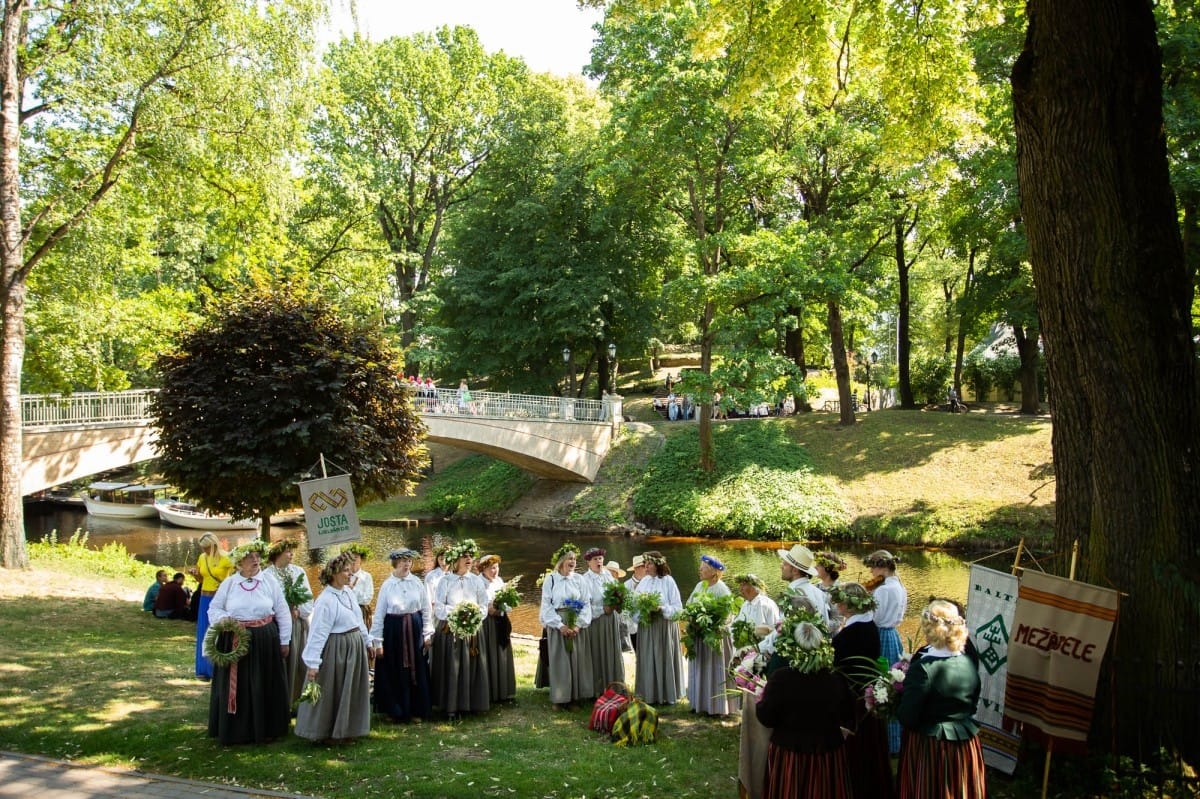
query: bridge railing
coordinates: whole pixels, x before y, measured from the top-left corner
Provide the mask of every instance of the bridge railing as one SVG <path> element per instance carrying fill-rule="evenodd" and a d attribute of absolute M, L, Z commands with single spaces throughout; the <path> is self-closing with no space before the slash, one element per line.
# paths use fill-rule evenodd
<path fill-rule="evenodd" d="M 157 389 L 144 389 L 119 392 L 82 392 L 69 395 L 54 394 L 46 395 L 22 395 L 22 413 L 23 427 L 27 429 L 34 428 L 145 424 L 149 418 L 148 407 Z"/>
<path fill-rule="evenodd" d="M 480 391 L 470 391 L 470 400 L 461 399 L 457 389 L 438 389 L 433 390 L 432 395 L 428 390 L 415 389 L 412 400 L 414 406 L 420 413 L 469 415 L 486 418 L 511 419 L 535 419 L 594 423 L 608 420 L 610 411 L 607 403 L 600 400 L 566 397 L 553 397 Z"/>

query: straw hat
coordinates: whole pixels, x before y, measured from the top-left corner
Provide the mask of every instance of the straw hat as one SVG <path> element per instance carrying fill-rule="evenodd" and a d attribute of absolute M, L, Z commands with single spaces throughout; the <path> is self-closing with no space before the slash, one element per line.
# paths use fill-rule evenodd
<path fill-rule="evenodd" d="M 776 550 L 780 559 L 809 576 L 815 576 L 814 559 L 812 552 L 806 547 L 797 543 L 789 550 Z"/>
<path fill-rule="evenodd" d="M 618 562 L 614 560 L 606 562 L 605 568 L 618 579 L 626 577 L 626 571 L 620 568 Z"/>
<path fill-rule="evenodd" d="M 640 566 L 643 566 L 645 563 L 644 555 L 633 555 L 631 566 L 628 568 L 631 570 L 635 569 Z"/>

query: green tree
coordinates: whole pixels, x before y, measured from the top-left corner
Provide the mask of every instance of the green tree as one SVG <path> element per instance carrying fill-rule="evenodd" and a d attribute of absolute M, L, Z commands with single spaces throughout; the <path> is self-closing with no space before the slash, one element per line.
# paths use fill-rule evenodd
<path fill-rule="evenodd" d="M 296 506 L 297 482 L 323 455 L 349 471 L 357 500 L 372 500 L 409 490 L 427 461 L 420 440 L 422 430 L 399 376 L 399 358 L 385 344 L 379 328 L 356 328 L 337 317 L 329 304 L 286 288 L 253 290 L 218 305 L 203 323 L 184 335 L 176 350 L 160 356 L 161 388 L 151 408 L 163 476 L 206 507 L 242 518 L 261 518 L 263 537 L 269 535 L 269 517 L 278 510 Z"/>
<path fill-rule="evenodd" d="M 1020 192 L 1041 316 L 1054 425 L 1052 443 L 1057 484 L 1056 545 L 1063 554 L 1080 545 L 1078 579 L 1122 590 L 1121 619 L 1115 638 L 1111 701 L 1096 702 L 1106 726 L 1101 737 L 1131 751 L 1146 734 L 1173 744 L 1193 768 L 1200 760 L 1200 732 L 1195 723 L 1194 698 L 1200 676 L 1194 669 L 1162 668 L 1154 691 L 1138 690 L 1149 677 L 1137 662 L 1141 652 L 1164 664 L 1196 662 L 1195 631 L 1200 625 L 1200 597 L 1194 565 L 1200 555 L 1200 391 L 1190 315 L 1194 289 L 1185 260 L 1176 205 L 1170 181 L 1164 128 L 1161 59 L 1151 4 L 1121 0 L 1029 0 L 1026 43 L 1012 73 Z"/>
<path fill-rule="evenodd" d="M 201 182 L 283 157 L 289 131 L 291 86 L 305 71 L 300 67 L 313 45 L 312 34 L 321 5 L 317 0 L 286 0 L 268 7 L 260 3 L 207 0 L 148 0 L 132 5 L 106 2 L 54 4 L 15 0 L 5 3 L 0 18 L 0 217 L 4 241 L 0 251 L 0 312 L 3 316 L 0 351 L 0 564 L 7 568 L 26 565 L 20 488 L 22 448 L 20 391 L 25 349 L 25 319 L 29 276 L 105 202 L 114 187 L 132 178 L 145 190 L 171 197 L 179 182 Z M 196 174 L 197 164 L 214 167 Z"/>

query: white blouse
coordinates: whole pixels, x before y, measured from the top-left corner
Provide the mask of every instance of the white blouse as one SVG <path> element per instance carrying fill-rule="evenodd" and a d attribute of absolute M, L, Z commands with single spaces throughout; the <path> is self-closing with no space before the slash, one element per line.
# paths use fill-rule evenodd
<path fill-rule="evenodd" d="M 370 638 L 354 593 L 348 588 L 337 589 L 332 586 L 327 586 L 316 599 L 308 640 L 301 657 L 305 664 L 312 669 L 320 669 L 324 647 L 330 635 L 344 633 L 356 629 L 360 630 L 365 647 L 369 644 Z"/>
<path fill-rule="evenodd" d="M 756 626 L 767 626 L 773 630 L 782 617 L 779 607 L 768 595 L 761 591 L 754 598 L 743 602 L 734 621 L 747 621 Z"/>
<path fill-rule="evenodd" d="M 874 619 L 877 626 L 882 629 L 897 627 L 903 619 L 907 606 L 907 593 L 900 581 L 895 575 L 890 575 L 885 579 L 884 583 L 874 589 L 873 595 L 877 604 L 874 615 Z"/>
<path fill-rule="evenodd" d="M 311 596 L 313 593 L 307 575 L 304 569 L 293 563 L 289 563 L 285 569 L 291 576 L 294 582 L 298 579 Z M 313 612 L 315 600 L 311 599 L 296 607 L 300 619 L 309 620 Z M 276 577 L 282 589 L 283 580 L 278 567 L 272 565 L 263 570 L 266 574 Z"/>
<path fill-rule="evenodd" d="M 565 576 L 554 570 L 546 576 L 542 586 L 542 598 L 539 616 L 542 625 L 551 629 L 562 629 L 563 621 L 557 610 L 564 606 L 567 599 L 581 600 L 584 604 L 576 618 L 576 629 L 584 629 L 590 624 L 592 617 L 591 586 L 584 576 L 576 572 Z"/>
<path fill-rule="evenodd" d="M 359 570 L 351 575 L 349 586 L 352 590 L 358 605 L 370 605 L 374 597 L 374 588 L 372 575 L 364 569 L 360 568 Z"/>
<path fill-rule="evenodd" d="M 447 620 L 452 608 L 462 602 L 469 601 L 476 603 L 485 613 L 489 601 L 485 581 L 478 575 L 469 572 L 463 575 L 447 573 L 438 581 L 436 599 L 433 605 L 434 614 L 438 620 Z"/>
<path fill-rule="evenodd" d="M 422 612 L 422 637 L 429 640 L 433 633 L 433 617 L 432 608 L 426 588 L 419 578 L 411 574 L 402 579 L 392 574 L 381 586 L 374 611 L 370 633 L 371 639 L 376 646 L 381 645 L 386 615 L 405 615 L 417 612 Z"/>
<path fill-rule="evenodd" d="M 273 615 L 278 626 L 281 643 L 286 644 L 290 641 L 292 624 L 291 614 L 277 580 L 261 573 L 248 579 L 236 572 L 221 582 L 209 605 L 208 616 L 210 625 L 229 617 L 240 621 L 252 621 Z"/>
<path fill-rule="evenodd" d="M 661 610 L 664 618 L 672 619 L 682 610 L 683 604 L 680 592 L 673 578 L 669 576 L 664 577 L 647 575 L 637 585 L 634 589 L 634 593 L 659 593 Z"/>
<path fill-rule="evenodd" d="M 592 607 L 592 618 L 596 618 L 603 614 L 604 604 L 604 588 L 607 583 L 615 583 L 616 579 L 608 571 L 603 569 L 599 572 L 594 572 L 590 569 L 582 574 L 591 592 L 590 599 Z"/>

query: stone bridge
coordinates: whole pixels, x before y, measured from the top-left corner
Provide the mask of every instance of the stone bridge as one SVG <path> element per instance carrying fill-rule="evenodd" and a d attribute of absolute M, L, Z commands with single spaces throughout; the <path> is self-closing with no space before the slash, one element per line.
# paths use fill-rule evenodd
<path fill-rule="evenodd" d="M 611 397 L 602 401 L 473 391 L 469 401 L 459 399 L 457 390 L 437 389 L 430 394 L 414 397 L 413 402 L 427 428 L 427 440 L 482 453 L 550 479 L 593 482 L 622 421 L 621 398 Z M 147 408 L 154 390 L 138 390 L 122 392 L 79 393 L 71 395 L 30 395 L 22 398 L 24 465 L 21 492 L 26 495 L 81 478 L 157 457 L 154 430 L 149 427 Z"/>

